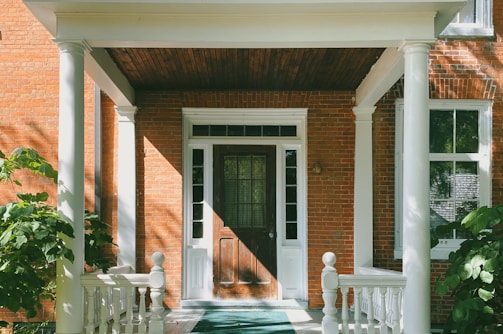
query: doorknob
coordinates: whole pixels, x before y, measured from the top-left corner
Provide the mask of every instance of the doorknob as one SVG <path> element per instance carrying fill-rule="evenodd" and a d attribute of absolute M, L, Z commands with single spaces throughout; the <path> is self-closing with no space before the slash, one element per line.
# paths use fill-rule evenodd
<path fill-rule="evenodd" d="M 274 237 L 274 233 L 273 232 L 269 232 L 269 234 L 268 234 L 270 239 L 273 239 Z"/>

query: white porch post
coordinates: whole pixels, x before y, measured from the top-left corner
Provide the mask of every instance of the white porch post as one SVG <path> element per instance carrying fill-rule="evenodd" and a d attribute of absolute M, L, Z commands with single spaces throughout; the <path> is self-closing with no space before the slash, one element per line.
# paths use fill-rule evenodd
<path fill-rule="evenodd" d="M 430 333 L 430 233 L 429 216 L 429 111 L 428 102 L 429 98 L 428 83 L 428 60 L 430 45 L 425 43 L 408 43 L 403 46 L 405 64 L 404 73 L 404 113 L 403 168 L 403 271 L 407 278 L 407 282 L 405 290 L 403 311 L 404 321 L 404 332 L 408 334 L 421 333 Z"/>
<path fill-rule="evenodd" d="M 58 334 L 82 333 L 84 316 L 83 301 L 83 289 L 81 285 L 80 278 L 84 268 L 84 52 L 87 46 L 81 41 L 56 41 L 60 51 L 59 104 L 58 173 L 58 212 L 72 224 L 74 230 L 75 238 L 65 240 L 67 247 L 73 250 L 75 258 L 73 263 L 65 259 L 58 261 L 57 266 L 56 330 Z"/>
<path fill-rule="evenodd" d="M 134 106 L 116 106 L 115 109 L 119 116 L 118 123 L 118 246 L 119 250 L 118 255 L 118 265 L 129 265 L 136 269 L 136 152 L 135 129 L 135 116 L 137 108 Z"/>
<path fill-rule="evenodd" d="M 356 115 L 355 126 L 356 130 L 355 141 L 355 164 L 354 187 L 354 270 L 357 274 L 361 266 L 372 266 L 373 262 L 373 167 L 372 144 L 372 115 L 376 107 L 371 107 L 354 107 L 352 112 Z"/>

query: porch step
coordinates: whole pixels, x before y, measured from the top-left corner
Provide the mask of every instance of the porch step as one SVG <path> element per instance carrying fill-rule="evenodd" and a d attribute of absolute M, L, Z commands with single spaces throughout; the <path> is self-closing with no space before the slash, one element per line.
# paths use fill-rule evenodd
<path fill-rule="evenodd" d="M 218 299 L 207 300 L 197 299 L 190 300 L 182 300 L 180 305 L 181 309 L 294 309 L 305 310 L 309 307 L 307 301 L 291 299 L 285 300 L 271 300 L 249 299 L 230 300 Z"/>

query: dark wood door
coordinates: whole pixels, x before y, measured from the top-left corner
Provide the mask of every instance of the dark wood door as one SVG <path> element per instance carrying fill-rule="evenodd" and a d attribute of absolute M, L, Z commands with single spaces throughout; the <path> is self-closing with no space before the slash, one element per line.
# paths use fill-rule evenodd
<path fill-rule="evenodd" d="M 262 146 L 220 145 L 214 147 L 214 257 L 213 261 L 214 281 L 214 295 L 221 298 L 275 298 L 277 293 L 276 268 L 275 169 L 275 146 Z"/>

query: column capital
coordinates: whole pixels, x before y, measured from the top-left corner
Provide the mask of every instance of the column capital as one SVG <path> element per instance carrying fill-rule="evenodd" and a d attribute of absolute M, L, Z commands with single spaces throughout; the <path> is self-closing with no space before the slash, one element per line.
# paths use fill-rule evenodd
<path fill-rule="evenodd" d="M 419 51 L 427 52 L 431 49 L 431 45 L 434 44 L 435 40 L 423 40 L 419 41 L 403 41 L 400 46 L 399 44 L 398 51 L 408 52 Z"/>
<path fill-rule="evenodd" d="M 58 47 L 60 50 L 60 52 L 80 51 L 82 52 L 87 51 L 91 51 L 92 49 L 90 45 L 85 40 L 69 39 L 60 39 L 56 38 L 52 40 Z"/>
<path fill-rule="evenodd" d="M 375 106 L 354 106 L 352 110 L 354 115 L 356 116 L 356 121 L 372 121 L 372 116 L 376 108 Z"/>
<path fill-rule="evenodd" d="M 121 122 L 133 122 L 135 121 L 135 117 L 138 108 L 135 106 L 115 106 L 115 110 L 118 114 L 119 116 L 118 121 Z"/>

